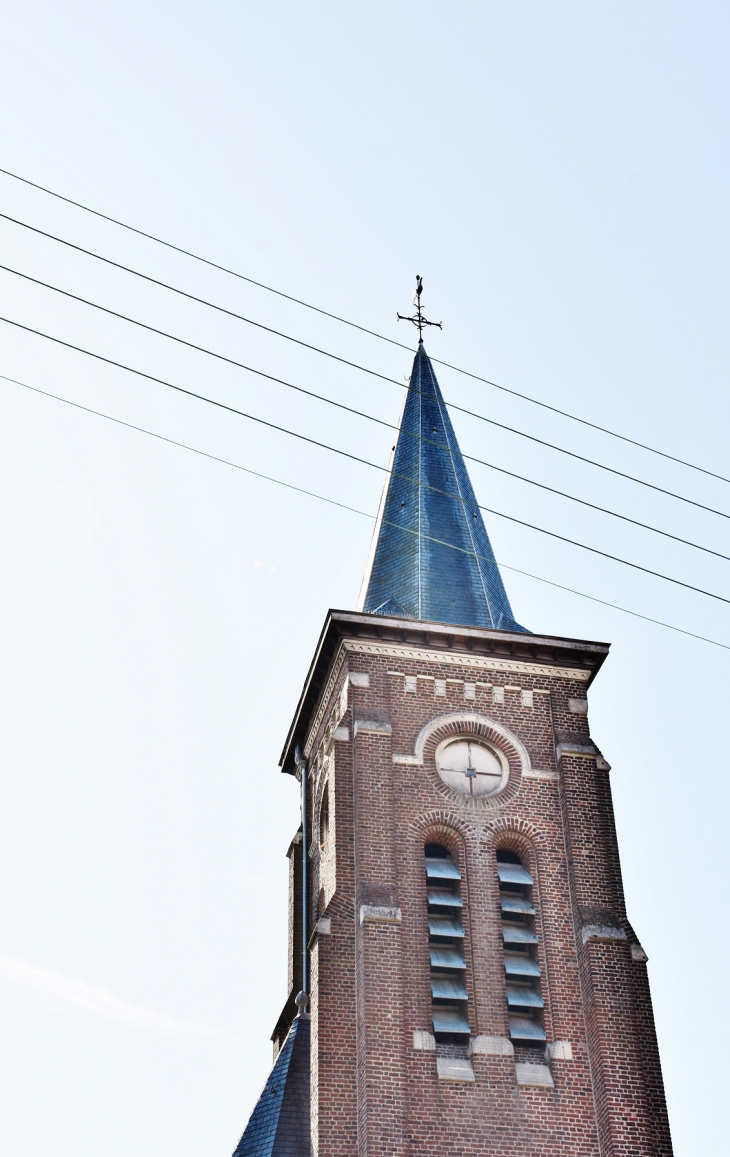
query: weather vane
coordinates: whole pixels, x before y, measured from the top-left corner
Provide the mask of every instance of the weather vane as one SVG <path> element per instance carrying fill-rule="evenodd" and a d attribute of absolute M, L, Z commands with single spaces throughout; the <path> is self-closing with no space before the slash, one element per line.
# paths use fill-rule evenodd
<path fill-rule="evenodd" d="M 423 329 L 428 326 L 435 326 L 442 330 L 442 322 L 437 323 L 427 320 L 423 315 L 421 307 L 421 296 L 423 289 L 423 281 L 421 275 L 416 276 L 417 287 L 413 299 L 413 303 L 416 307 L 416 315 L 409 317 L 397 314 L 398 320 L 408 320 L 418 328 L 419 336 L 419 345 L 422 341 Z"/>

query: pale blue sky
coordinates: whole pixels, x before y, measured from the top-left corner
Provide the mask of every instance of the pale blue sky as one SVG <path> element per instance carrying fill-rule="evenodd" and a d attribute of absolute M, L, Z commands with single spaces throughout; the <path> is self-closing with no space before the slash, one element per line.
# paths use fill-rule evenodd
<path fill-rule="evenodd" d="M 433 355 L 727 475 L 728 9 L 718 3 L 308 4 L 27 4 L 6 9 L 0 50 L 1 166 L 401 341 L 415 273 L 424 275 L 426 310 L 445 325 L 427 341 Z M 21 1157 L 52 1149 L 57 1157 L 193 1157 L 231 1152 L 270 1066 L 270 1033 L 286 994 L 286 847 L 299 821 L 295 784 L 277 774 L 277 760 L 327 607 L 354 607 L 369 544 L 370 522 L 0 382 L 2 589 L 0 881 L 0 1150 Z M 706 992 L 728 955 L 724 850 L 728 801 L 724 732 L 729 654 L 505 571 L 515 616 L 533 630 L 613 642 L 612 654 L 591 693 L 592 732 L 610 762 L 630 917 L 647 951 L 677 1157 L 725 1154 L 724 1090 Z M 250 467 L 374 512 L 383 476 L 1 325 L 0 372 Z M 2 262 L 395 423 L 403 391 L 152 288 L 0 220 Z M 0 271 L 1 314 L 386 464 L 393 434 L 91 311 Z M 400 380 L 410 371 L 410 355 L 200 266 L 0 176 L 0 210 Z M 499 560 L 730 644 L 728 607 L 487 515 Z M 454 413 L 463 450 L 729 554 L 728 522 Z M 726 596 L 730 565 L 474 465 L 471 476 L 481 502 Z M 447 399 L 728 512 L 730 486 L 645 454 L 445 369 L 438 372 Z"/>

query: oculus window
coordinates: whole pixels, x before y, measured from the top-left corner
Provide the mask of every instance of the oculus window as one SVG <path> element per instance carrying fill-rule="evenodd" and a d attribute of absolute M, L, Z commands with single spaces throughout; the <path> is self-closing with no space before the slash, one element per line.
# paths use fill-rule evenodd
<path fill-rule="evenodd" d="M 437 753 L 437 766 L 440 777 L 448 787 L 459 794 L 477 797 L 490 795 L 500 791 L 507 781 L 508 767 L 504 756 L 494 748 L 483 743 L 464 738 L 450 741 L 441 747 Z"/>

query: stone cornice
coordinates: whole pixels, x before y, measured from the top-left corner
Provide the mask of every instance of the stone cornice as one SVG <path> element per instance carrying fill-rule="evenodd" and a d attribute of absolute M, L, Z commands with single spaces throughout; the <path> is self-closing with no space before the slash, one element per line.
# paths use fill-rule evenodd
<path fill-rule="evenodd" d="M 332 666 L 329 678 L 325 687 L 319 698 L 316 712 L 308 731 L 303 753 L 307 759 L 311 753 L 312 745 L 321 725 L 329 704 L 333 690 L 339 679 L 346 657 L 345 650 L 341 648 Z"/>
<path fill-rule="evenodd" d="M 321 728 L 348 653 L 396 658 L 430 665 L 442 664 L 461 674 L 475 673 L 481 670 L 516 675 L 550 677 L 572 680 L 587 689 L 610 649 L 607 644 L 562 638 L 389 617 L 364 613 L 330 611 L 323 627 L 279 763 L 285 772 L 294 773 L 294 754 L 297 743 L 310 751 Z"/>
<path fill-rule="evenodd" d="M 346 638 L 341 642 L 344 649 L 349 652 L 394 658 L 400 658 L 418 662 L 437 663 L 442 665 L 466 668 L 472 670 L 488 670 L 563 678 L 580 682 L 587 682 L 593 672 L 584 668 L 571 668 L 492 657 L 472 655 L 466 652 L 461 652 L 413 647 L 392 643 L 376 643 Z"/>

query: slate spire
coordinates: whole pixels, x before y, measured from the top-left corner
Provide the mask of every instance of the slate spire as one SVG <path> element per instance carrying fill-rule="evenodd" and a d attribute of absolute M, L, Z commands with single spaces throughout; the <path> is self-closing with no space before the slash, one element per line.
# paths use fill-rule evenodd
<path fill-rule="evenodd" d="M 242 1136 L 232 1157 L 311 1157 L 310 1134 L 310 1017 L 301 1015 L 296 1017 Z"/>
<path fill-rule="evenodd" d="M 421 342 L 416 353 L 398 437 L 381 502 L 358 609 L 368 612 L 409 617 L 417 619 L 515 631 L 526 630 L 515 621 L 492 548 L 431 362 Z"/>

